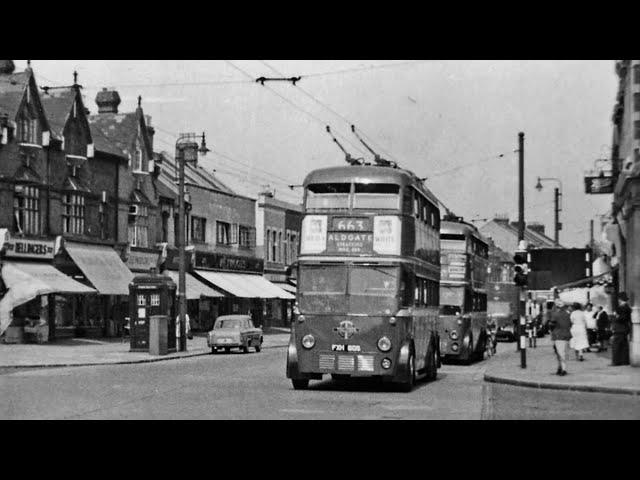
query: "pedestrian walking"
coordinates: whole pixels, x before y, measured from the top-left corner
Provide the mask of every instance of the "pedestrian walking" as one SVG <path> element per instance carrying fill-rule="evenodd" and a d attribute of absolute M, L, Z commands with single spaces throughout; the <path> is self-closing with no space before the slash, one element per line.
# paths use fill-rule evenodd
<path fill-rule="evenodd" d="M 607 351 L 608 342 L 609 336 L 610 322 L 609 317 L 607 313 L 601 305 L 597 307 L 596 322 L 598 334 L 598 352 Z"/>
<path fill-rule="evenodd" d="M 558 363 L 557 375 L 562 376 L 567 375 L 566 362 L 566 353 L 567 345 L 571 338 L 571 322 L 569 314 L 565 309 L 563 301 L 557 300 L 550 314 L 546 319 L 548 327 L 551 333 L 551 339 L 553 343 L 554 352 L 556 356 Z"/>
<path fill-rule="evenodd" d="M 631 309 L 628 304 L 628 296 L 624 291 L 618 295 L 619 305 L 616 309 L 616 314 L 613 319 L 611 326 L 612 334 L 611 340 L 612 356 L 612 366 L 628 365 L 630 363 L 629 358 L 629 345 L 628 338 L 631 328 Z"/>
<path fill-rule="evenodd" d="M 577 360 L 582 361 L 584 360 L 583 351 L 589 348 L 589 344 L 587 334 L 586 322 L 584 313 L 580 304 L 576 302 L 572 305 L 570 318 L 571 322 L 571 333 L 570 348 L 574 349 Z"/>
<path fill-rule="evenodd" d="M 190 319 L 188 313 L 185 313 L 185 334 L 187 339 L 192 339 L 193 335 L 191 334 Z M 180 339 L 181 338 L 180 331 L 180 318 L 179 314 L 176 318 L 176 344 L 179 345 Z"/>
<path fill-rule="evenodd" d="M 595 314 L 597 313 L 593 309 L 593 304 L 587 303 L 584 313 L 585 320 L 587 332 L 587 337 L 589 346 L 588 348 L 590 352 L 591 347 L 596 345 L 597 341 L 597 328 Z"/>

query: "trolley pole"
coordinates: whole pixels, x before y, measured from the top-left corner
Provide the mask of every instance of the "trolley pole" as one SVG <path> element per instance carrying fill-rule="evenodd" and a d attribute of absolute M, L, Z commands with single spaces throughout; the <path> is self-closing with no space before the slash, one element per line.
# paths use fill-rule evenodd
<path fill-rule="evenodd" d="M 524 214 L 524 132 L 518 133 L 519 146 L 518 150 L 519 154 L 519 206 L 518 243 L 524 240 L 525 225 Z M 526 368 L 526 349 L 525 326 L 525 321 L 523 312 L 521 299 L 524 292 L 524 286 L 518 286 L 517 312 L 517 316 L 519 328 L 519 345 L 521 360 L 521 368 Z"/>

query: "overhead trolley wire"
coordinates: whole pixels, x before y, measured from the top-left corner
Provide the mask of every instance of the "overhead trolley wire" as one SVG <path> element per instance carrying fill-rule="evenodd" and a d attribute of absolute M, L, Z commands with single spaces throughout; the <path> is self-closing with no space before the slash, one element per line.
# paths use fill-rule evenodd
<path fill-rule="evenodd" d="M 326 127 L 327 122 L 321 119 L 317 116 L 313 114 L 302 108 L 270 87 L 264 84 L 264 88 L 266 88 L 274 94 L 293 107 L 311 118 L 324 127 Z M 343 135 L 339 132 L 334 132 L 342 138 L 354 148 L 362 153 L 366 153 L 363 148 L 354 143 L 347 137 Z M 253 78 L 249 73 L 237 66 L 231 61 L 225 60 L 232 67 L 240 72 L 244 75 L 249 78 Z"/>
<path fill-rule="evenodd" d="M 325 103 L 321 101 L 308 92 L 297 84 L 293 85 L 301 92 L 309 98 L 326 109 L 327 110 L 337 116 L 350 125 L 354 125 L 354 122 L 350 120 L 335 110 Z M 371 143 L 380 151 L 390 158 L 399 163 L 397 159 L 396 159 L 386 151 L 378 144 L 374 141 L 359 128 L 358 127 L 358 131 Z M 263 60 L 259 61 L 275 73 L 281 76 L 285 76 L 283 74 Z"/>

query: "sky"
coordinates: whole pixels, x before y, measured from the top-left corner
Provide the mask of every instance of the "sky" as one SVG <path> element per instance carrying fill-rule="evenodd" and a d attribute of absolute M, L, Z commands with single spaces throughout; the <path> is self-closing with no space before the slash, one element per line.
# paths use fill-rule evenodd
<path fill-rule="evenodd" d="M 31 60 L 38 86 L 71 85 L 75 69 L 89 110 L 97 114 L 96 93 L 103 88 L 117 89 L 122 99 L 120 112 L 136 110 L 138 94 L 155 130 L 155 150 L 173 153 L 179 132 L 206 132 L 209 154 L 198 161 L 239 193 L 255 198 L 265 187 L 275 191 L 276 198 L 299 203 L 302 190 L 287 186 L 300 184 L 312 169 L 345 164 L 344 155 L 325 130 L 328 124 L 342 145 L 355 157 L 373 158 L 350 130 L 352 123 L 375 152 L 424 178 L 429 189 L 454 213 L 481 226 L 484 219 L 506 214 L 515 222 L 518 212 L 518 132 L 525 132 L 525 222 L 544 222 L 548 236 L 553 238 L 554 190 L 558 182 L 544 182 L 540 193 L 535 188 L 538 176 L 558 178 L 562 183 L 561 242 L 566 247 L 584 247 L 589 240 L 589 221 L 594 218 L 596 240 L 600 235 L 598 215 L 608 213 L 613 196 L 584 194 L 584 171 L 593 169 L 596 159 L 609 158 L 612 133 L 611 117 L 617 90 L 614 60 L 413 60 L 75 60 Z M 295 86 L 288 82 L 255 83 L 259 77 L 302 77 Z M 26 60 L 15 60 L 17 71 L 26 67 Z"/>

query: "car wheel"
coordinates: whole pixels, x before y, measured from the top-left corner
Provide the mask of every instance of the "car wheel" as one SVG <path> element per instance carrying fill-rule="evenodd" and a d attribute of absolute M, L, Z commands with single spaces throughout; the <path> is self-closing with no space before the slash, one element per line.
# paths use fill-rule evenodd
<path fill-rule="evenodd" d="M 217 347 L 211 347 L 211 354 L 217 354 L 217 351 L 218 353 Z"/>
<path fill-rule="evenodd" d="M 261 346 L 262 342 L 260 342 L 254 346 L 255 350 L 257 353 L 261 351 Z"/>
<path fill-rule="evenodd" d="M 401 384 L 400 389 L 404 392 L 411 392 L 415 384 L 415 378 L 416 374 L 415 369 L 415 358 L 413 352 L 412 352 L 409 357 L 408 361 L 409 377 L 407 381 Z"/>
<path fill-rule="evenodd" d="M 248 346 L 244 345 L 246 346 L 241 347 L 242 352 L 245 353 L 245 354 L 249 352 L 249 350 Z"/>
<path fill-rule="evenodd" d="M 230 347 L 225 347 L 225 353 L 230 353 L 231 349 Z"/>
<path fill-rule="evenodd" d="M 296 390 L 305 390 L 307 389 L 309 384 L 309 380 L 307 379 L 292 379 L 293 388 Z"/>

